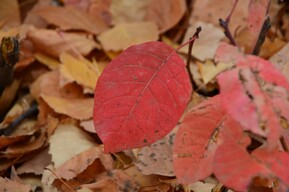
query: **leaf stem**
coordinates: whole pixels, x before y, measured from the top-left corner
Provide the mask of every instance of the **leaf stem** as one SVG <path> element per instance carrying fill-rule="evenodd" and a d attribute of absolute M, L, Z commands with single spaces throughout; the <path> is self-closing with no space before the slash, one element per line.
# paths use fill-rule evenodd
<path fill-rule="evenodd" d="M 201 31 L 201 27 L 197 27 L 195 34 L 194 33 L 193 37 L 190 38 L 189 41 L 188 41 L 181 45 L 176 49 L 175 50 L 176 53 L 178 51 L 189 44 L 192 44 L 191 47 L 193 46 L 194 42 L 198 37 L 199 39 L 199 34 Z M 189 54 L 190 56 L 190 53 Z"/>
<path fill-rule="evenodd" d="M 230 30 L 229 29 L 229 25 L 231 17 L 235 9 L 238 2 L 238 0 L 234 0 L 236 1 L 234 3 L 231 11 L 227 17 L 226 20 L 224 20 L 221 18 L 220 17 L 219 22 L 220 26 L 224 28 L 224 33 L 229 40 L 231 42 L 229 43 L 235 46 L 237 45 L 232 35 Z"/>

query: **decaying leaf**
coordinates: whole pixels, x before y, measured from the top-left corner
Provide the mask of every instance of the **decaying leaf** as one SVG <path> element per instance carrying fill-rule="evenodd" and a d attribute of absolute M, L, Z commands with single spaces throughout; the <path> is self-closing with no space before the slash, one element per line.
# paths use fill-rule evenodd
<path fill-rule="evenodd" d="M 21 21 L 19 8 L 18 1 L 16 0 L 1 0 L 0 3 L 0 28 L 8 29 L 14 27 L 16 27 L 20 25 L 20 19 Z"/>
<path fill-rule="evenodd" d="M 167 136 L 151 145 L 146 147 L 144 147 L 138 150 L 137 155 L 137 160 L 135 164 L 137 167 L 143 174 L 147 175 L 154 174 L 166 176 L 174 176 L 173 165 L 172 160 L 173 162 L 173 156 L 172 149 L 176 133 L 178 131 L 178 127 L 177 127 L 171 131 Z"/>
<path fill-rule="evenodd" d="M 4 191 L 13 192 L 11 191 L 24 192 L 30 192 L 31 190 L 31 188 L 27 185 L 20 183 L 19 182 L 10 180 L 6 178 L 0 177 L 0 190 L 4 192 Z"/>

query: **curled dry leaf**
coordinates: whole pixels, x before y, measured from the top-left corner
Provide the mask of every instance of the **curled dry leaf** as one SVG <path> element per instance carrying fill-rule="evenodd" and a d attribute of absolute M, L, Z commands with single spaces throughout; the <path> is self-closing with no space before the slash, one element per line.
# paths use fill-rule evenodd
<path fill-rule="evenodd" d="M 51 156 L 48 152 L 48 148 L 46 148 L 29 160 L 25 162 L 19 167 L 17 169 L 17 174 L 25 174 L 32 173 L 36 175 L 42 175 L 44 171 L 44 168 L 51 164 Z"/>
<path fill-rule="evenodd" d="M 96 161 L 97 165 L 97 169 L 95 173 L 93 174 L 97 175 L 104 171 L 109 171 L 113 170 L 114 162 L 110 154 L 103 154 L 103 147 L 99 146 L 97 146 L 88 149 L 73 157 L 68 160 L 63 164 L 55 169 L 55 172 L 58 177 L 68 180 L 70 180 L 76 177 L 85 170 L 93 163 Z"/>
<path fill-rule="evenodd" d="M 159 1 L 150 0 L 147 11 L 146 15 L 145 20 L 152 21 L 154 21 L 158 26 L 161 33 L 163 33 L 171 28 L 177 24 L 181 19 L 186 11 L 186 1 L 184 0 L 157 0 Z"/>
<path fill-rule="evenodd" d="M 41 97 L 55 112 L 66 115 L 79 120 L 84 120 L 92 118 L 93 110 L 93 98 L 89 98 L 69 99 L 65 99 L 58 97 L 46 95 L 41 95 Z"/>
<path fill-rule="evenodd" d="M 173 165 L 173 153 L 172 149 L 176 133 L 178 129 L 178 127 L 177 127 L 171 131 L 167 136 L 151 145 L 146 147 L 141 148 L 137 153 L 137 160 L 135 164 L 140 171 L 144 174 L 147 175 L 154 174 L 166 176 L 174 176 Z"/>
<path fill-rule="evenodd" d="M 30 192 L 31 190 L 30 186 L 25 184 L 20 183 L 20 182 L 9 180 L 10 179 L 0 177 L 0 191 L 6 191 L 10 192 L 14 191 L 21 192 Z"/>
<path fill-rule="evenodd" d="M 115 170 L 110 171 L 99 174 L 96 178 L 96 182 L 94 183 L 82 185 L 82 187 L 85 187 L 89 188 L 93 190 L 105 192 L 121 192 L 126 191 L 133 192 L 137 192 L 139 188 L 138 184 L 134 181 L 134 179 L 126 174 L 123 170 L 119 170 L 115 169 Z"/>
<path fill-rule="evenodd" d="M 159 34 L 156 24 L 153 22 L 136 22 L 132 23 L 123 23 L 117 24 L 112 28 L 104 32 L 98 36 L 98 38 L 102 45 L 105 50 L 120 51 L 125 49 L 132 45 L 142 43 L 149 41 L 154 41 L 158 40 L 158 32 Z"/>
<path fill-rule="evenodd" d="M 95 41 L 91 38 L 90 38 L 85 35 L 83 35 L 75 33 L 68 33 L 54 30 L 44 29 L 40 29 L 30 28 L 30 29 L 27 33 L 27 38 L 31 40 L 37 49 L 38 50 L 42 51 L 47 54 L 56 57 L 58 57 L 61 53 L 66 52 L 73 54 L 81 54 L 85 55 L 95 48 L 99 47 L 98 46 Z"/>
<path fill-rule="evenodd" d="M 93 17 L 85 12 L 81 10 L 75 8 L 71 6 L 55 7 L 57 6 L 49 6 L 45 7 L 41 7 L 34 10 L 33 13 L 37 14 L 43 18 L 49 23 L 53 24 L 60 27 L 63 30 L 69 30 L 74 29 L 83 30 L 94 34 L 98 34 L 102 32 L 108 28 L 108 24 L 105 23 L 102 19 L 102 18 Z"/>
<path fill-rule="evenodd" d="M 85 132 L 76 126 L 72 124 L 60 124 L 51 137 L 50 142 L 49 140 L 50 144 L 49 153 L 50 153 L 52 157 L 52 161 L 57 169 L 57 167 L 58 167 L 74 156 L 90 148 L 95 146 L 95 144 L 90 136 Z"/>
<path fill-rule="evenodd" d="M 97 72 L 93 70 L 93 64 L 88 60 L 84 58 L 82 58 L 78 59 L 66 53 L 64 53 L 60 55 L 60 59 L 62 63 L 60 67 L 60 74 L 66 79 L 71 82 L 75 81 L 76 82 L 86 88 L 90 89 L 92 93 L 95 87 L 98 78 L 100 74 L 100 69 L 97 74 Z"/>

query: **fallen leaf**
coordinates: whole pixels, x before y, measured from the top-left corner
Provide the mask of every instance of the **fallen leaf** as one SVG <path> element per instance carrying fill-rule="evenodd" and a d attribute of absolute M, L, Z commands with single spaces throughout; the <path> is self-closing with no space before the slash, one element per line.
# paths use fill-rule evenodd
<path fill-rule="evenodd" d="M 120 51 L 125 49 L 132 45 L 142 43 L 149 41 L 154 41 L 158 40 L 158 30 L 156 24 L 152 22 L 137 22 L 133 23 L 123 23 L 117 24 L 112 28 L 102 33 L 98 36 L 98 39 L 101 43 L 105 51 L 111 50 L 114 51 Z"/>
<path fill-rule="evenodd" d="M 10 180 L 7 178 L 0 177 L 0 191 L 5 191 L 10 192 L 14 191 L 21 192 L 30 192 L 31 190 L 31 188 L 27 185 L 14 181 Z"/>
<path fill-rule="evenodd" d="M 215 64 L 213 61 L 209 60 L 208 60 L 204 63 L 200 64 L 199 68 L 204 84 L 206 84 L 210 82 L 212 80 L 220 73 L 233 66 L 227 63 L 219 62 Z"/>
<path fill-rule="evenodd" d="M 58 26 L 63 30 L 80 29 L 97 35 L 98 34 L 102 32 L 108 28 L 108 25 L 100 18 L 93 17 L 85 12 L 81 10 L 75 8 L 71 6 L 55 7 L 57 6 L 49 6 L 45 7 L 41 7 L 34 10 L 32 11 L 36 14 L 40 16 L 46 20 L 47 22 Z"/>
<path fill-rule="evenodd" d="M 79 120 L 83 120 L 92 118 L 93 110 L 93 98 L 88 98 L 70 99 L 66 99 L 58 97 L 45 95 L 42 94 L 41 97 L 55 112 L 66 115 Z"/>
<path fill-rule="evenodd" d="M 289 54 L 288 56 L 289 50 L 289 44 L 287 43 L 284 47 L 270 58 L 270 60 L 276 67 L 278 69 L 284 74 L 288 81 L 289 79 Z"/>
<path fill-rule="evenodd" d="M 149 4 L 151 0 L 148 0 L 136 1 L 132 4 L 131 0 L 112 0 L 112 2 L 109 9 L 112 15 L 113 23 L 115 24 L 127 22 L 140 22 L 144 21 L 144 19 L 147 13 L 148 5 Z"/>
<path fill-rule="evenodd" d="M 27 33 L 27 38 L 31 40 L 37 49 L 42 51 L 47 54 L 56 57 L 58 57 L 61 53 L 66 52 L 73 54 L 81 54 L 85 55 L 95 48 L 99 48 L 95 41 L 91 38 L 87 37 L 87 36 L 75 33 L 69 33 L 46 29 L 39 29 L 31 28 Z"/>
<path fill-rule="evenodd" d="M 154 21 L 158 26 L 160 30 L 160 34 L 165 32 L 177 24 L 181 19 L 185 13 L 187 8 L 185 0 L 157 0 L 159 1 L 150 0 L 148 6 L 146 15 L 145 20 L 152 21 Z"/>
<path fill-rule="evenodd" d="M 187 114 L 185 118 L 181 124 L 176 136 L 175 143 L 173 147 L 173 164 L 175 173 L 178 181 L 184 184 L 188 184 L 196 182 L 200 180 L 204 179 L 213 173 L 213 159 L 217 146 L 213 138 L 215 132 L 218 127 L 222 126 L 223 122 L 225 118 L 226 112 L 221 105 L 221 100 L 220 96 L 216 96 L 204 102 L 194 108 Z"/>
<path fill-rule="evenodd" d="M 153 174 L 167 176 L 174 176 L 173 163 L 173 153 L 172 148 L 177 130 L 179 129 L 176 127 L 165 137 L 164 138 L 159 140 L 153 144 L 149 146 L 144 147 L 138 150 L 137 155 L 137 160 L 135 163 L 136 166 L 143 174 L 148 175 Z"/>
<path fill-rule="evenodd" d="M 92 69 L 92 63 L 88 60 L 84 58 L 82 58 L 78 59 L 66 53 L 64 53 L 60 55 L 60 62 L 61 60 L 62 64 L 60 67 L 60 74 L 69 81 L 72 82 L 74 81 L 83 86 L 91 90 L 92 94 L 96 84 L 97 80 L 101 72 L 99 71 L 98 73 Z"/>
<path fill-rule="evenodd" d="M 95 146 L 95 144 L 90 136 L 86 133 L 76 126 L 72 124 L 60 124 L 53 134 L 50 139 L 50 144 L 49 153 L 51 154 L 53 163 L 56 168 L 58 167 L 74 156 L 90 148 Z"/>
<path fill-rule="evenodd" d="M 36 60 L 45 65 L 50 69 L 53 70 L 59 68 L 60 64 L 60 62 L 56 60 L 52 57 L 46 54 L 40 52 L 36 52 L 34 55 Z"/>
<path fill-rule="evenodd" d="M 127 49 L 107 66 L 99 78 L 95 91 L 94 104 L 94 114 L 93 114 L 96 131 L 104 144 L 105 152 L 113 152 L 131 148 L 141 147 L 150 144 L 163 137 L 175 127 L 186 106 L 191 94 L 191 87 L 188 75 L 183 61 L 175 52 L 172 48 L 161 42 L 150 42 L 133 46 Z"/>
<path fill-rule="evenodd" d="M 21 21 L 19 8 L 18 1 L 16 0 L 1 0 L 0 3 L 0 22 L 1 20 L 0 27 L 2 29 L 7 29 L 19 26 Z"/>
<path fill-rule="evenodd" d="M 48 155 L 48 147 L 40 152 L 35 156 L 29 160 L 25 162 L 19 167 L 17 169 L 17 174 L 22 175 L 20 174 L 25 174 L 32 173 L 38 175 L 42 175 L 44 171 L 44 168 L 51 164 L 51 157 L 49 153 Z"/>
<path fill-rule="evenodd" d="M 91 189 L 95 191 L 110 192 L 121 192 L 126 191 L 133 192 L 137 192 L 139 188 L 138 184 L 132 179 L 134 178 L 129 177 L 124 171 L 115 169 L 116 170 L 109 171 L 101 174 L 97 176 L 96 181 L 95 183 L 88 184 L 82 185 L 82 187 L 86 187 Z"/>
<path fill-rule="evenodd" d="M 224 35 L 223 31 L 209 23 L 198 22 L 194 25 L 189 27 L 186 32 L 183 42 L 184 43 L 190 39 L 194 33 L 197 27 L 201 26 L 202 30 L 200 34 L 200 38 L 196 41 L 195 40 L 194 46 L 192 50 L 192 55 L 198 59 L 202 61 L 209 59 L 213 59 L 215 55 L 216 50 L 218 49 L 219 43 L 225 36 Z M 183 47 L 180 51 L 187 54 L 188 52 L 188 47 Z"/>
<path fill-rule="evenodd" d="M 84 130 L 85 130 L 91 133 L 96 133 L 94 126 L 93 120 L 92 119 L 90 120 L 82 121 L 80 122 L 80 126 L 84 128 Z"/>
<path fill-rule="evenodd" d="M 111 171 L 113 168 L 114 163 L 112 157 L 108 154 L 103 154 L 103 149 L 101 146 L 97 146 L 88 149 L 73 157 L 68 160 L 64 163 L 58 167 L 56 168 L 55 173 L 58 177 L 68 180 L 70 180 L 76 177 L 81 173 L 87 169 L 90 165 L 96 161 L 97 161 L 97 168 L 94 173 L 96 175 L 100 174 L 102 172 L 107 171 Z"/>

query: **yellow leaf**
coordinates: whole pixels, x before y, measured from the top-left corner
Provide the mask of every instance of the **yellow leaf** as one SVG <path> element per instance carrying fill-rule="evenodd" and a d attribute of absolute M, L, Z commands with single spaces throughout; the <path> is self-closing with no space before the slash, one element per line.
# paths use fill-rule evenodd
<path fill-rule="evenodd" d="M 52 57 L 49 56 L 45 54 L 40 52 L 36 52 L 34 56 L 35 56 L 36 60 L 45 65 L 49 68 L 51 69 L 55 69 L 59 67 L 60 66 L 60 62 L 59 62 Z"/>
<path fill-rule="evenodd" d="M 66 53 L 64 53 L 60 55 L 60 59 L 63 65 L 61 65 L 60 70 L 61 75 L 66 79 L 71 82 L 75 81 L 76 82 L 81 85 L 89 89 L 90 89 L 92 93 L 94 89 L 98 78 L 101 72 L 101 70 L 93 67 L 96 65 L 94 65 L 89 61 L 84 58 L 78 59 Z"/>

